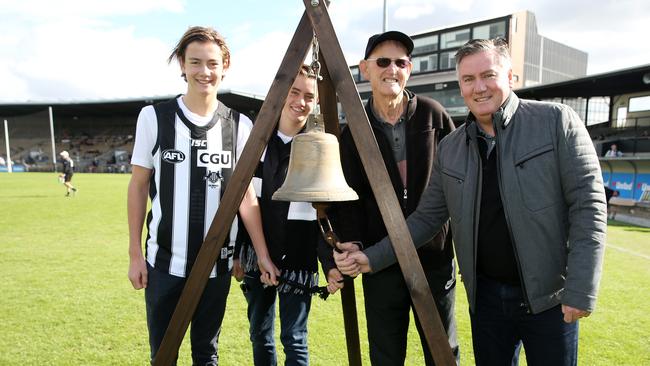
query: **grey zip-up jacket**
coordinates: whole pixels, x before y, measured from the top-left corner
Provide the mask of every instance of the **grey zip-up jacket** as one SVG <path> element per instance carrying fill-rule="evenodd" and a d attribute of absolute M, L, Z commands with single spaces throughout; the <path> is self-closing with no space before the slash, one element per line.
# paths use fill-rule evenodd
<path fill-rule="evenodd" d="M 601 273 L 606 233 L 606 203 L 600 165 L 593 145 L 584 124 L 571 108 L 561 104 L 521 100 L 513 93 L 493 117 L 498 152 L 497 157 L 500 191 L 507 223 L 514 247 L 525 297 L 530 311 L 539 313 L 561 303 L 583 310 L 594 311 Z M 476 292 L 476 252 L 481 196 L 481 160 L 478 151 L 475 122 L 471 113 L 466 123 L 441 141 L 429 185 L 423 195 L 417 210 L 409 216 L 407 223 L 416 247 L 429 240 L 450 216 L 455 248 L 471 311 L 474 311 Z M 395 262 L 396 258 L 388 238 L 364 250 L 372 270 L 376 272 Z"/>

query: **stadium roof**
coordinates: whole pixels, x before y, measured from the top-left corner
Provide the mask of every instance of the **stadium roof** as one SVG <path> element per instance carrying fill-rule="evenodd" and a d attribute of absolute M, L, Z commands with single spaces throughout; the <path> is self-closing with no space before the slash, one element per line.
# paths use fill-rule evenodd
<path fill-rule="evenodd" d="M 650 64 L 613 71 L 605 73 L 590 75 L 585 77 L 573 79 L 561 82 L 541 85 L 517 89 L 516 92 L 519 97 L 530 99 L 563 98 L 605 96 L 611 96 L 646 91 L 650 90 Z"/>
<path fill-rule="evenodd" d="M 517 96 L 528 99 L 536 99 L 609 96 L 646 91 L 650 90 L 650 64 L 623 69 L 605 73 L 591 75 L 561 82 L 516 89 Z M 0 104 L 0 118 L 15 117 L 45 111 L 50 105 L 57 117 L 92 116 L 130 116 L 137 115 L 142 107 L 161 101 L 169 99 L 174 95 L 167 96 L 145 97 L 139 99 L 117 100 L 108 100 L 33 102 L 14 103 Z M 264 100 L 262 96 L 228 90 L 224 90 L 218 93 L 218 98 L 230 107 L 253 118 L 260 110 Z"/>
<path fill-rule="evenodd" d="M 57 117 L 92 116 L 130 116 L 137 115 L 144 106 L 152 104 L 156 102 L 170 99 L 174 97 L 172 94 L 167 96 L 145 97 L 139 99 L 117 100 L 100 100 L 78 101 L 32 102 L 0 104 L 0 117 L 8 118 L 40 112 L 51 106 L 54 112 Z M 255 115 L 261 107 L 264 101 L 263 97 L 246 93 L 225 90 L 218 93 L 218 99 L 231 108 L 248 115 Z"/>

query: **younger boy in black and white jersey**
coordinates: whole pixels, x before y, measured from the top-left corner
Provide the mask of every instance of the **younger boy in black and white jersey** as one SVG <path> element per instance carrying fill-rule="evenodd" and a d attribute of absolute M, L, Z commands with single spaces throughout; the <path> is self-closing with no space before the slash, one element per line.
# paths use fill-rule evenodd
<path fill-rule="evenodd" d="M 66 197 L 69 197 L 71 193 L 75 194 L 78 190 L 72 185 L 71 180 L 74 173 L 74 161 L 70 157 L 68 152 L 64 150 L 59 155 L 61 156 L 63 168 L 62 172 L 59 176 L 59 178 L 63 183 L 66 188 Z"/>
<path fill-rule="evenodd" d="M 239 263 L 235 262 L 234 276 L 243 276 L 243 287 L 248 304 L 248 314 L 255 366 L 276 365 L 277 361 L 274 337 L 274 327 L 276 298 L 279 298 L 279 313 L 281 325 L 280 339 L 284 349 L 286 365 L 308 365 L 307 324 L 311 301 L 310 289 L 318 285 L 317 246 L 320 233 L 316 221 L 316 211 L 309 202 L 272 201 L 272 195 L 284 183 L 289 163 L 292 138 L 303 129 L 316 101 L 315 88 L 315 77 L 309 74 L 309 68 L 303 65 L 290 90 L 283 108 L 277 129 L 270 139 L 253 178 L 253 184 L 259 200 L 263 219 L 264 234 L 270 255 L 276 270 L 277 280 L 273 280 L 260 271 L 257 264 L 258 258 L 253 247 L 244 242 L 240 256 L 241 272 L 237 272 Z M 335 283 L 343 277 L 335 267 L 327 274 L 330 282 Z M 332 285 L 328 288 L 333 294 L 340 286 Z"/>
<path fill-rule="evenodd" d="M 198 252 L 218 208 L 221 196 L 252 128 L 252 121 L 226 107 L 216 99 L 219 85 L 229 67 L 230 57 L 228 48 L 222 36 L 211 28 L 191 27 L 183 35 L 168 60 L 178 59 L 183 77 L 187 82 L 187 92 L 175 99 L 143 108 L 138 118 L 136 137 L 132 159 L 133 171 L 128 191 L 129 253 L 130 258 L 129 279 L 135 289 L 145 288 L 145 298 L 152 360 L 154 359 Z M 192 320 L 190 333 L 193 365 L 217 365 L 217 343 L 230 285 L 234 239 L 237 229 L 235 223 L 209 278 Z M 248 189 L 239 208 L 239 214 L 260 254 L 260 266 L 265 269 L 270 263 L 262 231 L 260 211 L 252 184 Z M 146 258 L 142 250 L 142 231 L 148 196 L 151 200 L 151 209 L 147 218 Z"/>

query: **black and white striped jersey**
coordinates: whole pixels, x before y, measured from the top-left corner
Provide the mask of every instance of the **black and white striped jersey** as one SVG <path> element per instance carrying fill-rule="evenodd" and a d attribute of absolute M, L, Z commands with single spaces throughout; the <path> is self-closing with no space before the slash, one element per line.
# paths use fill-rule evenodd
<path fill-rule="evenodd" d="M 151 209 L 147 217 L 146 261 L 152 266 L 176 276 L 184 277 L 188 275 L 218 208 L 224 188 L 252 128 L 252 123 L 247 117 L 231 110 L 220 102 L 214 116 L 207 118 L 194 114 L 183 104 L 182 97 L 143 108 L 138 118 L 135 144 L 131 163 L 152 170 L 150 189 Z M 237 220 L 233 222 L 230 233 L 211 273 L 211 277 L 229 272 L 232 267 L 232 257 L 237 231 Z"/>
<path fill-rule="evenodd" d="M 64 158 L 62 159 L 63 171 L 64 174 L 72 174 L 74 171 L 74 162 L 71 158 L 67 157 L 69 158 Z"/>

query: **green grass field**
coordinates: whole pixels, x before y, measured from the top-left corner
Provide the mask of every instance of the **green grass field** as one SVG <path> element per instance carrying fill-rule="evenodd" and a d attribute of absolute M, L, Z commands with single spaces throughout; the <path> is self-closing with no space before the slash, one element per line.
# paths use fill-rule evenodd
<path fill-rule="evenodd" d="M 64 198 L 64 189 L 54 173 L 1 173 L 0 178 L 0 279 L 0 365 L 146 365 L 149 358 L 143 292 L 133 290 L 127 278 L 128 257 L 127 252 L 126 193 L 129 175 L 76 174 L 73 181 L 80 191 L 75 198 Z M 650 365 L 650 230 L 611 222 L 609 229 L 604 271 L 597 310 L 591 317 L 581 322 L 580 365 Z M 347 361 L 339 294 L 323 301 L 314 297 L 309 326 L 311 365 L 345 365 Z M 252 365 L 251 348 L 248 338 L 245 300 L 234 280 L 220 340 L 220 360 L 222 365 Z M 463 365 L 473 365 L 466 297 L 461 283 L 457 293 L 457 315 Z M 421 347 L 416 333 L 412 325 L 406 365 L 422 365 Z M 357 297 L 364 364 L 369 365 L 361 291 L 357 284 Z M 185 341 L 180 352 L 180 365 L 189 365 L 189 347 Z"/>

